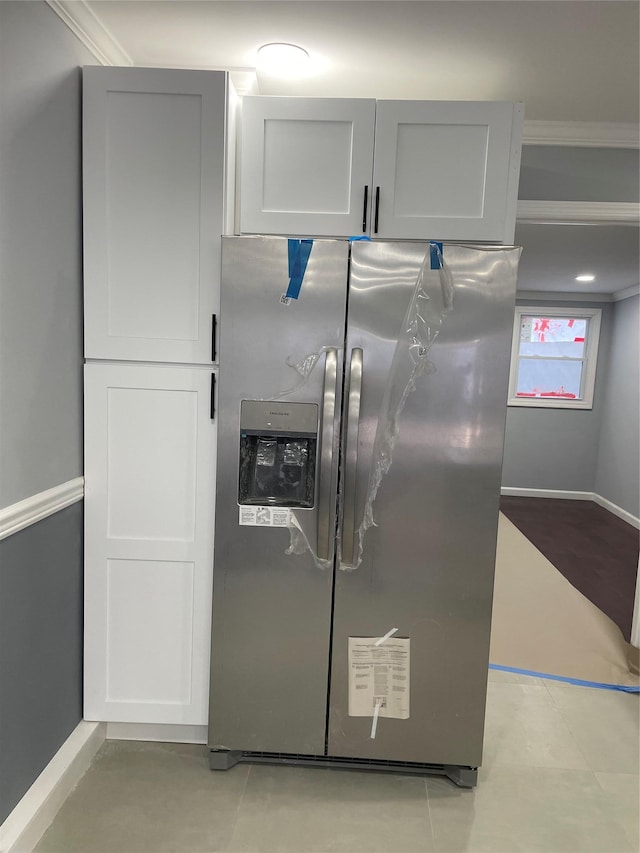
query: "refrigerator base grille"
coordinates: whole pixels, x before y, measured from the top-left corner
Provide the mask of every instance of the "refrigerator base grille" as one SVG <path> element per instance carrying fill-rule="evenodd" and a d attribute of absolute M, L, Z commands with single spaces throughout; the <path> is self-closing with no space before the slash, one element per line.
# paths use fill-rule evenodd
<path fill-rule="evenodd" d="M 406 774 L 423 775 L 437 775 L 446 776 L 459 787 L 472 788 L 477 784 L 477 767 L 469 766 L 396 761 L 392 760 L 326 756 L 257 751 L 227 750 L 211 750 L 209 754 L 210 770 L 227 770 L 240 762 L 272 764 L 281 764 L 374 771 L 381 771 Z"/>

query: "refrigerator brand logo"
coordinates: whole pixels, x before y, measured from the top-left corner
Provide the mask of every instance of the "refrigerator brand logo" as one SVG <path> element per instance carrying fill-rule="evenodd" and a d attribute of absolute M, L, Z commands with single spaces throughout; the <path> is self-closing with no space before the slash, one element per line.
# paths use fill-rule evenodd
<path fill-rule="evenodd" d="M 276 416 L 285 416 L 287 417 L 291 414 L 288 412 L 269 411 L 269 415 Z"/>

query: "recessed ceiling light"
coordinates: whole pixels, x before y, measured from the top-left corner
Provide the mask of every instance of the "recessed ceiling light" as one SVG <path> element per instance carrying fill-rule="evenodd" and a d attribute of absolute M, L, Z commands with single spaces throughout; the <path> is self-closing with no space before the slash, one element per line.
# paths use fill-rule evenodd
<path fill-rule="evenodd" d="M 595 280 L 595 275 L 591 274 L 582 274 L 575 277 L 576 282 L 577 281 L 584 282 L 590 282 Z"/>
<path fill-rule="evenodd" d="M 297 76 L 305 71 L 309 58 L 308 51 L 296 45 L 285 43 L 270 43 L 258 48 L 258 69 L 277 76 Z"/>

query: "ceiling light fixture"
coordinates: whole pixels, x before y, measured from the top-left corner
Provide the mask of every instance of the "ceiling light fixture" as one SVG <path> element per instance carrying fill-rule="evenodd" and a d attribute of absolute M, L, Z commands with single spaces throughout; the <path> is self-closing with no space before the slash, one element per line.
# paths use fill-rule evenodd
<path fill-rule="evenodd" d="M 591 274 L 582 274 L 575 277 L 576 282 L 577 281 L 584 282 L 590 282 L 595 280 L 595 275 Z"/>
<path fill-rule="evenodd" d="M 300 75 L 305 71 L 309 58 L 308 52 L 303 48 L 293 44 L 283 43 L 271 43 L 261 46 L 258 50 L 258 69 L 273 75 L 289 77 Z"/>

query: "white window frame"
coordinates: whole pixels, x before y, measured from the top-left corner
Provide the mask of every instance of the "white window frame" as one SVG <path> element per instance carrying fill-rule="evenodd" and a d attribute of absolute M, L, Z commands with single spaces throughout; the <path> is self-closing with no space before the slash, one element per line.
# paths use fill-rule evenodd
<path fill-rule="evenodd" d="M 525 306 L 517 305 L 515 309 L 510 371 L 508 405 L 540 408 L 565 409 L 592 409 L 602 309 L 596 308 L 533 306 L 529 305 Z M 588 320 L 584 354 L 581 360 L 583 364 L 580 397 L 576 399 L 571 399 L 556 397 L 516 397 L 518 371 L 521 357 L 519 356 L 520 332 L 523 315 L 539 317 L 558 317 Z"/>

